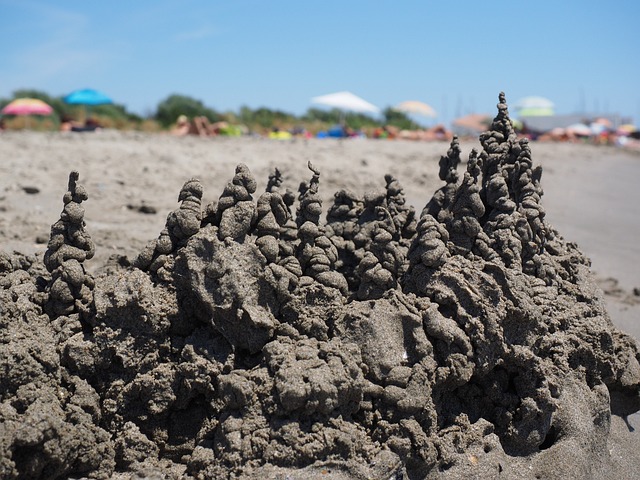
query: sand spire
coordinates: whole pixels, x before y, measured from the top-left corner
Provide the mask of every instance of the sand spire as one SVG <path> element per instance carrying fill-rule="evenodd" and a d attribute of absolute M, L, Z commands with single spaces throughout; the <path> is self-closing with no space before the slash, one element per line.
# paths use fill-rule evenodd
<path fill-rule="evenodd" d="M 88 195 L 84 187 L 77 183 L 79 176 L 78 171 L 72 171 L 69 176 L 68 190 L 63 197 L 64 206 L 59 220 L 52 225 L 50 238 L 44 258 L 44 262 L 47 269 L 51 274 L 51 279 L 48 286 L 49 294 L 47 308 L 54 316 L 76 313 L 88 316 L 93 300 L 92 291 L 94 287 L 94 280 L 85 270 L 82 262 L 92 258 L 95 252 L 95 246 L 89 234 L 85 231 L 84 210 L 80 203 L 88 199 Z"/>

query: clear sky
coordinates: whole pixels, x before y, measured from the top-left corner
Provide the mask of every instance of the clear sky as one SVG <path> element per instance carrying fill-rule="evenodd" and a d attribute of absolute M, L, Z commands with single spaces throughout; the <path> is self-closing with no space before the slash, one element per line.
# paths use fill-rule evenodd
<path fill-rule="evenodd" d="M 494 113 L 498 92 L 504 90 L 510 103 L 529 95 L 546 96 L 556 104 L 556 113 L 594 112 L 623 114 L 640 121 L 640 1 L 564 0 L 512 1 L 348 0 L 297 1 L 283 0 L 133 0 L 88 1 L 0 0 L 0 97 L 8 97 L 18 88 L 37 88 L 57 97 L 79 88 L 97 88 L 138 114 L 153 113 L 158 103 L 174 92 L 190 96 L 219 111 L 237 110 L 243 105 L 255 108 L 263 106 L 298 114 L 308 110 L 311 97 L 347 89 L 383 109 L 405 100 L 421 100 L 438 110 L 440 121 L 448 122 L 457 116 L 471 112 Z"/>

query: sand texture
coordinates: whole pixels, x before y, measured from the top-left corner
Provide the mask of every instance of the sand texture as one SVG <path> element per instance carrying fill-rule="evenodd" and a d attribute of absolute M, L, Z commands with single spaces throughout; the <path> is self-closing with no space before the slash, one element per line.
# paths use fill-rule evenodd
<path fill-rule="evenodd" d="M 514 135 L 502 93 L 496 118 L 478 143 L 431 144 L 387 141 L 318 141 L 274 142 L 258 139 L 208 139 L 102 132 L 95 134 L 2 134 L 0 223 L 0 479 L 84 478 L 382 478 L 598 478 L 637 478 L 640 377 L 638 310 L 638 179 L 640 157 L 631 153 L 582 145 L 532 145 Z"/>

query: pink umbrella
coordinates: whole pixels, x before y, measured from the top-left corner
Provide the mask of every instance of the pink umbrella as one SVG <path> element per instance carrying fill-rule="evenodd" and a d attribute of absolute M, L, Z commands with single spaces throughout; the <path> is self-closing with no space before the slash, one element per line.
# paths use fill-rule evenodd
<path fill-rule="evenodd" d="M 26 127 L 29 128 L 29 122 L 28 115 L 49 115 L 53 112 L 53 108 L 42 100 L 31 98 L 20 98 L 14 100 L 5 106 L 1 111 L 2 114 L 7 115 L 16 115 L 27 116 L 26 123 Z"/>
<path fill-rule="evenodd" d="M 20 98 L 12 101 L 3 108 L 1 112 L 6 115 L 49 115 L 53 112 L 53 108 L 41 100 L 30 98 Z"/>

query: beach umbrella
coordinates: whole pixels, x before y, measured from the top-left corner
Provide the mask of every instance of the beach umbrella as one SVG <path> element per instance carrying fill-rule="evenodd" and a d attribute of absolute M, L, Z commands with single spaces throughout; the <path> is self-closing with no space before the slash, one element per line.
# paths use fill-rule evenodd
<path fill-rule="evenodd" d="M 14 100 L 8 104 L 1 110 L 2 114 L 9 115 L 49 115 L 53 112 L 53 108 L 42 100 L 31 98 L 20 98 Z"/>
<path fill-rule="evenodd" d="M 429 105 L 425 103 L 419 101 L 413 100 L 409 100 L 400 103 L 393 107 L 394 110 L 409 114 L 413 114 L 433 118 L 437 116 L 436 111 Z"/>
<path fill-rule="evenodd" d="M 491 124 L 492 120 L 492 116 L 490 114 L 474 113 L 457 118 L 453 121 L 453 125 L 460 128 L 464 131 L 471 131 L 475 133 L 479 133 L 487 130 Z"/>
<path fill-rule="evenodd" d="M 628 135 L 628 134 L 636 132 L 638 129 L 635 125 L 631 124 L 622 124 L 624 125 L 620 125 L 617 129 L 617 133 L 624 135 Z"/>
<path fill-rule="evenodd" d="M 91 89 L 80 89 L 72 92 L 64 97 L 64 102 L 68 104 L 72 104 L 93 106 L 113 103 L 112 99 L 105 94 L 97 90 Z"/>
<path fill-rule="evenodd" d="M 520 117 L 529 116 L 551 116 L 556 114 L 554 110 L 555 106 L 553 102 L 546 98 L 538 96 L 530 96 L 519 99 L 513 106 L 513 108 Z"/>
<path fill-rule="evenodd" d="M 359 97 L 347 91 L 339 92 L 311 98 L 312 103 L 339 109 L 342 113 L 342 117 L 346 111 L 361 113 L 380 113 L 380 109 L 374 105 Z"/>
<path fill-rule="evenodd" d="M 2 114 L 7 115 L 13 115 L 26 116 L 26 127 L 29 128 L 29 115 L 49 115 L 53 113 L 53 108 L 42 100 L 31 98 L 20 98 L 14 100 L 5 106 L 1 111 Z"/>
<path fill-rule="evenodd" d="M 71 105 L 83 105 L 86 109 L 85 116 L 88 116 L 88 113 L 91 106 L 109 104 L 113 103 L 112 99 L 102 92 L 92 89 L 82 89 L 76 90 L 64 97 L 64 102 Z"/>

